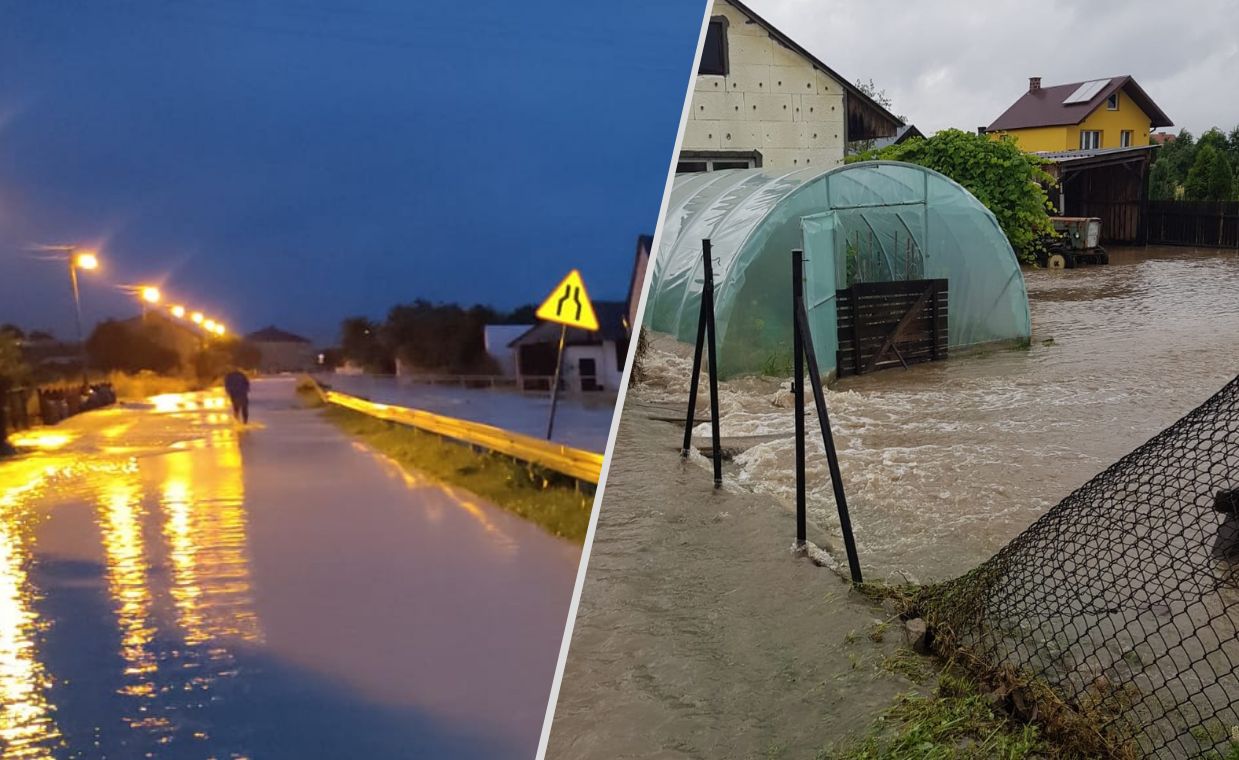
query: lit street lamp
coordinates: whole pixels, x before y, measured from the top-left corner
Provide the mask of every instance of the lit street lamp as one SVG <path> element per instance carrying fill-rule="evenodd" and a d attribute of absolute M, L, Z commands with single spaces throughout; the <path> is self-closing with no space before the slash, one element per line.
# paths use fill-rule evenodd
<path fill-rule="evenodd" d="M 68 264 L 74 301 L 76 326 L 79 343 L 82 372 L 83 384 L 88 386 L 87 363 L 87 358 L 81 312 L 80 297 L 77 274 L 78 270 L 95 270 L 99 268 L 99 260 L 96 252 L 92 250 L 79 248 L 71 245 L 41 246 L 40 250 L 54 252 L 65 256 Z"/>
<path fill-rule="evenodd" d="M 199 325 L 203 324 L 205 318 L 202 312 L 195 311 L 191 315 L 191 319 L 194 323 Z"/>
<path fill-rule="evenodd" d="M 175 317 L 179 319 L 184 318 L 186 313 L 184 306 L 178 304 L 170 307 L 170 311 L 173 315 Z"/>

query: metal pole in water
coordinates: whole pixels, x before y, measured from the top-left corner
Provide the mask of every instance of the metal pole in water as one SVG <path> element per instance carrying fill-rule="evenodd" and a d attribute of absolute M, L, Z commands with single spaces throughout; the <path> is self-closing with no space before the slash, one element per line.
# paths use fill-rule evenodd
<path fill-rule="evenodd" d="M 792 251 L 793 325 L 793 344 L 794 362 L 793 383 L 795 426 L 795 470 L 796 492 L 796 544 L 803 547 L 807 540 L 805 465 L 804 380 L 804 337 L 801 333 L 798 316 L 803 307 L 804 288 L 803 281 L 803 271 L 804 257 L 802 250 L 797 249 Z"/>
<path fill-rule="evenodd" d="M 704 293 L 708 296 L 705 306 L 707 333 L 709 348 L 709 362 L 711 408 L 714 484 L 717 489 L 722 485 L 720 427 L 717 376 L 717 346 L 715 326 L 714 279 L 712 267 L 711 248 L 710 240 L 703 240 L 705 287 Z"/>
<path fill-rule="evenodd" d="M 551 388 L 551 405 L 546 438 L 550 440 L 552 436 L 556 410 L 559 384 L 561 372 L 565 342 L 567 325 L 561 323 L 561 334 L 559 340 L 556 365 L 553 382 Z"/>
<path fill-rule="evenodd" d="M 691 372 L 689 395 L 683 442 L 681 453 L 682 458 L 687 458 L 691 445 L 691 438 L 692 430 L 695 419 L 700 370 L 706 330 L 706 319 L 703 293 L 701 306 L 699 310 L 699 321 L 695 345 L 693 365 Z"/>
<path fill-rule="evenodd" d="M 847 554 L 851 577 L 854 584 L 862 583 L 862 578 L 857 551 L 853 535 L 836 451 L 831 430 L 820 374 L 807 317 L 807 311 L 802 308 L 797 313 L 796 317 L 805 340 L 803 341 L 811 384 L 827 457 L 832 485 Z"/>

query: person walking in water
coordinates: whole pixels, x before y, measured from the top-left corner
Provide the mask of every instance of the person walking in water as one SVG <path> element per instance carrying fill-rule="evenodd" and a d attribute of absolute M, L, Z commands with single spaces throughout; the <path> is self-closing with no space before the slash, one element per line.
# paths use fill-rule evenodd
<path fill-rule="evenodd" d="M 224 376 L 224 388 L 231 401 L 234 417 L 244 423 L 248 423 L 249 409 L 249 401 L 248 396 L 250 388 L 250 382 L 246 375 L 235 368 Z"/>

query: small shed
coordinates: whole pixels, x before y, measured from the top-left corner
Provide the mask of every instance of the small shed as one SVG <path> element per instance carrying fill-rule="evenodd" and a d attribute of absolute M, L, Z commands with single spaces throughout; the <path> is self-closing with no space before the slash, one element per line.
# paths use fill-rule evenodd
<path fill-rule="evenodd" d="M 1102 243 L 1145 244 L 1147 237 L 1148 176 L 1154 152 L 1159 146 L 1158 142 L 1147 145 L 1118 148 L 1035 153 L 1047 161 L 1046 171 L 1057 180 L 1057 185 L 1047 190 L 1060 216 L 1096 217 L 1102 220 L 1101 237 Z"/>
<path fill-rule="evenodd" d="M 596 331 L 567 328 L 560 387 L 571 392 L 598 393 L 618 393 L 629 342 L 626 314 L 628 306 L 627 302 L 594 301 L 593 306 L 601 328 Z M 541 322 L 510 343 L 516 354 L 518 385 L 522 390 L 549 390 L 555 366 L 561 329 L 559 323 Z"/>
<path fill-rule="evenodd" d="M 734 170 L 677 177 L 669 203 L 646 306 L 646 325 L 687 342 L 695 341 L 702 288 L 702 239 L 711 239 L 716 285 L 716 315 L 720 374 L 790 371 L 792 336 L 791 251 L 802 248 L 805 253 L 806 298 L 816 351 L 823 373 L 835 372 L 840 351 L 839 324 L 849 316 L 838 294 L 860 283 L 946 281 L 945 348 L 1030 338 L 1031 326 L 1027 294 L 1017 258 L 993 215 L 963 187 L 935 171 L 911 164 L 879 161 L 855 163 L 826 171 Z"/>

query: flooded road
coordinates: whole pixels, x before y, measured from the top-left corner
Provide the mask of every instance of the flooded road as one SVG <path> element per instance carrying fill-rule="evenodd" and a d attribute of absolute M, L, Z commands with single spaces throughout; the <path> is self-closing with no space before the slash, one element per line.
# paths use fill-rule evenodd
<path fill-rule="evenodd" d="M 997 350 L 840 381 L 827 395 L 862 563 L 871 574 L 885 576 L 898 572 L 922 580 L 951 577 L 977 565 L 1078 486 L 1213 394 L 1239 372 L 1239 253 L 1175 248 L 1112 249 L 1110 266 L 1070 270 L 1025 272 L 1033 319 L 1033 341 L 1028 350 Z M 793 502 L 793 448 L 788 379 L 746 378 L 723 384 L 723 436 L 774 436 L 742 452 L 724 472 L 734 486 L 774 495 L 790 509 Z M 659 340 L 648 364 L 652 380 L 637 393 L 648 400 L 683 403 L 689 370 L 684 346 Z M 837 526 L 824 456 L 810 436 L 810 517 L 826 527 Z"/>
<path fill-rule="evenodd" d="M 252 425 L 238 429 L 224 411 L 225 399 L 214 393 L 159 397 L 151 408 L 106 410 L 84 415 L 23 441 L 40 451 L 0 464 L 0 758 L 530 757 L 536 745 L 577 566 L 579 548 L 466 493 L 410 475 L 296 404 L 292 381 L 260 381 L 255 385 Z"/>

